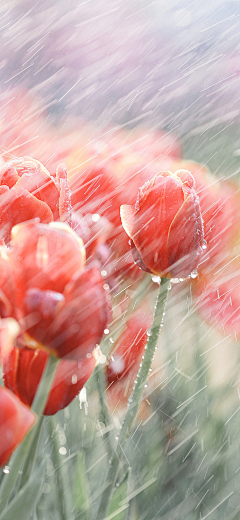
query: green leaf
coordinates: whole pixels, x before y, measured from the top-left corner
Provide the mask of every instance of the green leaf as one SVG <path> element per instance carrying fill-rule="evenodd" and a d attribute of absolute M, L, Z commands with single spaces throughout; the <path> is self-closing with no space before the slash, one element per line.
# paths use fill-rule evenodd
<path fill-rule="evenodd" d="M 128 506 L 128 498 L 127 500 L 128 492 L 128 482 L 129 472 L 128 470 L 124 479 L 116 490 L 113 495 L 108 512 L 108 514 L 106 518 L 106 520 L 125 520 L 126 518 Z"/>
<path fill-rule="evenodd" d="M 41 495 L 45 472 L 46 466 L 45 461 L 37 471 L 33 473 L 31 480 L 26 483 L 15 497 L 9 504 L 7 508 L 4 509 L 0 515 L 0 520 L 28 520 Z"/>
<path fill-rule="evenodd" d="M 88 482 L 86 474 L 85 457 L 84 451 L 82 450 L 78 452 L 77 457 L 76 470 L 74 482 L 73 493 L 74 503 L 77 510 L 87 511 L 91 506 L 89 493 L 89 489 Z"/>

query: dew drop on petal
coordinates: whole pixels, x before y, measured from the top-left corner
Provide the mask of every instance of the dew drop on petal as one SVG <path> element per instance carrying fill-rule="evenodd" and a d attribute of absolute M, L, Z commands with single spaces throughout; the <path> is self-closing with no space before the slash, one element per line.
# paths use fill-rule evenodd
<path fill-rule="evenodd" d="M 198 274 L 197 270 L 193 270 L 191 273 L 191 275 L 190 275 L 192 279 L 195 279 L 198 275 Z"/>
<path fill-rule="evenodd" d="M 92 217 L 93 222 L 98 222 L 100 219 L 100 215 L 98 214 L 93 214 Z"/>

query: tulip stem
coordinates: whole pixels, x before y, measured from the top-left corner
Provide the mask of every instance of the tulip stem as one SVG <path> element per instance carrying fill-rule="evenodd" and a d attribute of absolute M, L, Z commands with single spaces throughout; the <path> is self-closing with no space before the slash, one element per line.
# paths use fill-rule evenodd
<path fill-rule="evenodd" d="M 41 416 L 37 422 L 37 424 L 34 433 L 34 438 L 33 440 L 30 448 L 27 455 L 24 466 L 23 473 L 18 490 L 19 491 L 25 484 L 29 479 L 30 478 L 33 471 L 34 466 L 39 445 L 39 442 L 42 430 L 44 416 Z"/>
<path fill-rule="evenodd" d="M 112 423 L 109 413 L 109 411 L 106 402 L 106 378 L 105 371 L 106 367 L 101 366 L 103 365 L 98 365 L 95 370 L 96 370 L 96 375 L 99 397 L 103 421 L 105 426 L 106 427 L 110 426 Z M 110 432 L 106 431 L 105 435 L 107 447 L 107 449 L 109 457 L 113 456 L 112 455 L 113 449 L 110 436 Z"/>
<path fill-rule="evenodd" d="M 146 347 L 145 354 L 138 373 L 136 383 L 128 403 L 129 407 L 123 422 L 120 433 L 118 442 L 110 464 L 97 516 L 96 515 L 97 520 L 104 520 L 107 514 L 118 475 L 120 463 L 123 455 L 125 445 L 130 433 L 139 408 L 150 368 L 153 359 L 156 346 L 161 327 L 166 301 L 170 284 L 170 280 L 162 277 L 157 299 L 151 331 Z"/>
<path fill-rule="evenodd" d="M 4 475 L 0 490 L 0 509 L 3 511 L 10 499 L 19 476 L 19 472 L 23 469 L 26 458 L 28 456 L 29 450 L 35 438 L 35 433 L 38 428 L 38 423 L 41 419 L 41 415 L 43 414 L 48 397 L 57 368 L 59 360 L 53 356 L 49 356 L 48 362 L 44 371 L 33 402 L 32 409 L 38 417 L 37 421 L 13 455 L 9 465 L 10 472 Z"/>
<path fill-rule="evenodd" d="M 59 452 L 60 447 L 59 438 L 59 433 L 57 428 L 58 424 L 55 417 L 51 417 L 49 423 L 49 432 L 52 439 L 52 457 L 54 466 L 55 474 L 57 481 L 57 488 L 59 500 L 60 512 L 62 520 L 70 520 L 72 515 L 70 514 L 73 509 L 72 504 L 72 491 L 69 480 L 68 469 L 65 465 L 62 464 L 61 456 Z"/>

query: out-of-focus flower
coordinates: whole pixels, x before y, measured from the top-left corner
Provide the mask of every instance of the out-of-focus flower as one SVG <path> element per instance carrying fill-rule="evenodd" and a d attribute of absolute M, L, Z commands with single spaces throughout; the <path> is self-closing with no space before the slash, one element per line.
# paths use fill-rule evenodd
<path fill-rule="evenodd" d="M 26 348 L 21 349 L 15 348 L 10 354 L 3 364 L 3 369 L 5 386 L 15 393 L 26 405 L 31 406 L 36 392 L 45 366 L 48 358 L 48 353 L 38 350 L 33 350 Z M 44 412 L 45 415 L 52 415 L 69 405 L 78 394 L 91 375 L 99 359 L 100 353 L 99 347 L 96 347 L 93 352 L 80 361 L 61 360 L 58 366 L 56 374 L 52 385 Z"/>
<path fill-rule="evenodd" d="M 144 352 L 148 337 L 147 332 L 151 324 L 153 318 L 142 310 L 137 312 L 127 323 L 111 354 L 106 371 L 107 382 L 108 386 L 107 394 L 109 403 L 111 408 L 115 408 L 119 403 L 120 408 L 124 407 L 133 389 L 134 381 L 138 372 L 140 363 Z"/>
<path fill-rule="evenodd" d="M 91 265 L 84 269 L 85 251 L 82 240 L 65 224 L 61 223 L 41 224 L 33 221 L 15 226 L 12 231 L 12 237 L 11 248 L 7 255 L 5 250 L 1 262 L 9 268 L 9 264 L 12 278 L 10 287 L 5 280 L 4 294 L 1 303 L 6 315 L 16 318 L 21 325 L 21 332 L 23 336 L 23 344 L 33 348 L 44 349 L 58 357 L 64 357 L 75 360 L 83 359 L 101 340 L 105 328 L 110 320 L 110 308 L 107 294 L 103 286 L 103 281 L 97 265 Z M 6 308 L 10 301 L 10 310 Z"/>
<path fill-rule="evenodd" d="M 11 351 L 14 347 L 14 343 L 17 337 L 20 332 L 20 327 L 17 321 L 12 318 L 8 318 L 2 319 L 0 317 L 0 360 L 4 360 L 10 353 Z"/>
<path fill-rule="evenodd" d="M 94 254 L 100 245 L 105 244 L 111 232 L 112 225 L 106 217 L 102 217 L 97 213 L 91 214 L 87 214 L 84 216 L 76 212 L 73 212 L 71 226 L 78 236 L 82 238 L 84 245 L 86 249 L 86 256 L 88 260 Z"/>
<path fill-rule="evenodd" d="M 196 310 L 200 313 L 204 320 L 208 321 L 212 325 L 221 330 L 227 334 L 231 334 L 235 337 L 240 338 L 240 272 L 239 265 L 233 260 L 229 265 L 222 267 L 213 277 L 212 272 L 208 275 L 205 274 L 197 283 L 193 283 L 193 293 L 195 297 Z"/>
<path fill-rule="evenodd" d="M 128 252 L 128 239 L 122 229 L 119 210 L 122 203 L 133 204 L 137 196 L 138 187 L 151 178 L 161 170 L 170 168 L 174 159 L 181 158 L 180 148 L 174 138 L 162 132 L 152 132 L 142 129 L 131 133 L 120 131 L 113 131 L 107 141 L 102 138 L 91 139 L 82 146 L 75 149 L 66 159 L 70 186 L 72 191 L 72 203 L 74 211 L 80 211 L 82 215 L 96 213 L 107 218 L 112 225 L 108 238 L 108 242 L 117 260 Z"/>
<path fill-rule="evenodd" d="M 203 224 L 200 210 L 199 199 L 194 188 L 195 184 L 193 176 L 186 170 L 178 170 L 174 174 L 168 171 L 159 173 L 140 188 L 135 206 L 127 205 L 121 206 L 121 215 L 123 227 L 130 238 L 134 260 L 143 270 L 168 278 L 188 276 L 199 264 L 203 251 L 204 239 Z"/>
<path fill-rule="evenodd" d="M 0 170 L 0 236 L 5 242 L 9 242 L 10 238 L 11 228 L 17 224 L 37 217 L 42 223 L 49 223 L 54 220 L 63 220 L 70 224 L 70 191 L 68 187 L 67 174 L 66 170 L 62 165 L 58 168 L 56 179 L 53 178 L 45 167 L 38 161 L 28 157 L 24 157 L 6 163 Z"/>
<path fill-rule="evenodd" d="M 35 422 L 36 418 L 35 414 L 26 406 L 9 390 L 0 386 L 0 440 L 1 438 L 0 447 L 0 466 L 5 465 L 14 450 L 22 441 Z"/>
<path fill-rule="evenodd" d="M 206 249 L 199 266 L 199 270 L 205 269 L 214 264 L 225 261 L 232 244 L 238 233 L 238 219 L 235 218 L 238 211 L 239 204 L 236 198 L 236 186 L 234 189 L 231 184 L 225 182 L 221 182 L 211 174 L 209 170 L 205 167 L 192 161 L 182 161 L 175 164 L 176 168 L 185 168 L 190 170 L 195 180 L 196 185 L 195 189 L 199 197 L 201 211 L 204 223 L 204 236 L 207 243 Z"/>

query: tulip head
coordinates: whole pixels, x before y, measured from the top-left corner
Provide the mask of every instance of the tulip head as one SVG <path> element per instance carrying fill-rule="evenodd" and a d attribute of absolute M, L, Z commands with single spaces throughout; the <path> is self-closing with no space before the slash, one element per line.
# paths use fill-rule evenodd
<path fill-rule="evenodd" d="M 195 184 L 192 174 L 186 170 L 179 170 L 174 173 L 168 172 L 162 172 L 158 174 L 140 188 L 135 206 L 121 205 L 121 216 L 123 227 L 130 238 L 133 256 L 136 263 L 144 270 L 160 276 L 171 278 L 186 277 L 197 268 L 203 252 L 204 240 L 203 222 L 200 210 L 199 199 L 194 188 Z"/>

